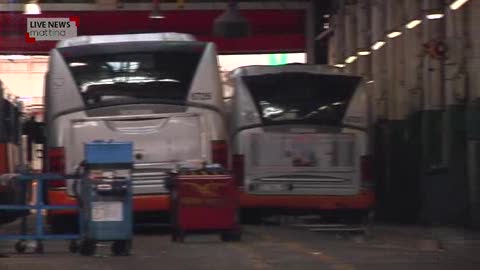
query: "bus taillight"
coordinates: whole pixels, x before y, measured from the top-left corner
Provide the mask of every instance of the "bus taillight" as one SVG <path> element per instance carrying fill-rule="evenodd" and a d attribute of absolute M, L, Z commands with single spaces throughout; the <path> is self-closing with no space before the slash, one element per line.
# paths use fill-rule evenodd
<path fill-rule="evenodd" d="M 244 176 L 244 155 L 239 154 L 235 154 L 234 156 L 233 154 L 233 166 L 232 170 L 234 178 L 238 186 L 243 186 Z"/>
<path fill-rule="evenodd" d="M 374 181 L 372 158 L 368 155 L 364 156 L 362 156 L 360 162 L 362 163 L 360 164 L 361 182 L 362 186 L 365 187 L 369 188 L 373 187 Z"/>
<path fill-rule="evenodd" d="M 62 174 L 66 173 L 65 172 L 65 151 L 63 147 L 54 147 L 48 149 L 48 172 Z M 65 185 L 65 181 L 59 180 L 61 181 L 50 181 L 48 182 L 48 186 L 53 187 L 64 187 Z"/>
<path fill-rule="evenodd" d="M 214 140 L 212 142 L 211 140 L 212 154 L 212 162 L 215 163 L 222 165 L 224 168 L 228 168 L 228 146 L 225 140 Z"/>

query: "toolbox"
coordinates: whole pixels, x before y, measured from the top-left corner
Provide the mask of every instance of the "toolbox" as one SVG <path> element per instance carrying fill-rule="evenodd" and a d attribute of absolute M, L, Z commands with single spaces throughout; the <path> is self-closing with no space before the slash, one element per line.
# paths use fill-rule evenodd
<path fill-rule="evenodd" d="M 222 241 L 238 241 L 241 237 L 241 230 L 238 217 L 239 199 L 238 189 L 231 175 L 222 169 L 211 169 L 207 167 L 197 170 L 180 170 L 171 177 L 169 187 L 171 189 L 172 225 L 172 241 L 183 242 L 186 235 L 193 233 L 219 233 Z"/>

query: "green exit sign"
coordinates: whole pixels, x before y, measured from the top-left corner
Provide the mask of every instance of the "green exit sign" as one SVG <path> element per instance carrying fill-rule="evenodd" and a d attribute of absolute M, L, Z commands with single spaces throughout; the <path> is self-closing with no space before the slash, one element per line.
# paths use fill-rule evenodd
<path fill-rule="evenodd" d="M 269 65 L 283 65 L 287 64 L 287 54 L 283 53 L 279 53 L 281 54 L 270 54 L 268 55 L 269 59 Z"/>

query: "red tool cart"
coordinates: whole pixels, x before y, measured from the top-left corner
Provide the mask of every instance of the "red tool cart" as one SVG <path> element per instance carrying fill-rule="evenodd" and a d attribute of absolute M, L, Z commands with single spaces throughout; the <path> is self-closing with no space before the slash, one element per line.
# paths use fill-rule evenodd
<path fill-rule="evenodd" d="M 239 241 L 241 237 L 241 231 L 238 218 L 239 198 L 237 187 L 231 175 L 222 170 L 214 170 L 203 169 L 199 170 L 182 170 L 172 177 L 170 185 L 171 190 L 172 222 L 172 241 L 184 242 L 184 238 L 187 233 L 220 233 L 222 241 Z"/>

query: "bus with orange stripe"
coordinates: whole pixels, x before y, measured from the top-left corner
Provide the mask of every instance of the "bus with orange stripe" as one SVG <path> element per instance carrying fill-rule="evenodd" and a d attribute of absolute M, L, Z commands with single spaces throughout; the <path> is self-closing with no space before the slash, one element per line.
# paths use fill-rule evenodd
<path fill-rule="evenodd" d="M 366 93 L 362 89 L 362 78 L 344 73 L 333 67 L 317 65 L 290 64 L 277 66 L 251 66 L 241 67 L 231 72 L 229 78 L 234 90 L 232 99 L 227 103 L 232 156 L 232 168 L 241 192 L 241 205 L 246 220 L 256 221 L 263 216 L 279 212 L 347 212 L 356 217 L 366 217 L 375 203 L 374 197 L 368 141 Z"/>

